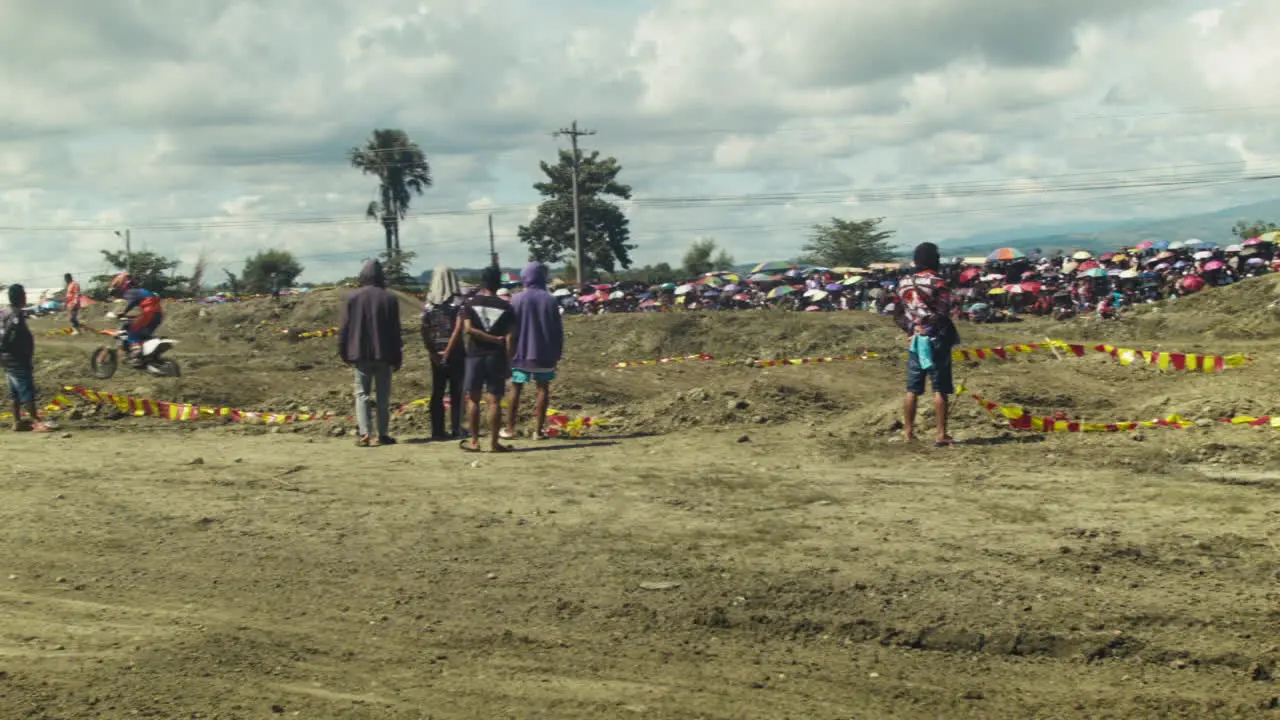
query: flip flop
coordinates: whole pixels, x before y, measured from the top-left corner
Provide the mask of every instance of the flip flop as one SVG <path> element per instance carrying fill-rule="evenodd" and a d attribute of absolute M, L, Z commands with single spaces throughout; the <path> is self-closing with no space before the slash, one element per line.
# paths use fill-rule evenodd
<path fill-rule="evenodd" d="M 482 451 L 477 447 L 472 446 L 467 439 L 459 440 L 459 448 L 463 451 L 469 453 L 478 453 Z"/>

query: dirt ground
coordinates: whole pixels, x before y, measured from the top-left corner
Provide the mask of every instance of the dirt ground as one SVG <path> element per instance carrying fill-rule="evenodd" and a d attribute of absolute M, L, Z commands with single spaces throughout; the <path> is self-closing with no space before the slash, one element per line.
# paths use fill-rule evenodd
<path fill-rule="evenodd" d="M 430 444 L 420 410 L 396 417 L 397 447 L 357 450 L 345 420 L 279 428 L 170 423 L 84 409 L 63 417 L 59 433 L 0 436 L 8 472 L 0 491 L 0 718 L 248 717 L 371 718 L 1280 718 L 1280 505 L 1280 430 L 1219 426 L 1120 434 L 1029 436 L 998 427 L 969 399 L 951 414 L 960 446 L 944 450 L 895 442 L 902 376 L 899 336 L 884 319 L 861 315 L 745 314 L 574 318 L 556 404 L 569 412 L 610 418 L 610 426 L 574 440 L 518 443 L 515 455 L 466 455 L 450 444 Z M 1208 324 L 1190 302 L 1118 324 L 1026 324 L 962 329 L 967 347 L 1042 340 L 1045 335 L 1153 349 L 1251 353 L 1250 366 L 1209 376 L 1122 367 L 1104 356 L 1058 360 L 1046 352 L 1012 361 L 957 365 L 957 377 L 990 398 L 1093 421 L 1276 412 L 1280 326 L 1265 305 L 1278 286 L 1257 283 L 1229 290 L 1243 307 Z M 259 321 L 306 331 L 330 325 L 337 298 L 316 296 L 289 308 L 261 303 L 171 312 L 185 377 L 160 381 L 125 372 L 105 383 L 87 377 L 93 338 L 39 337 L 38 381 L 45 396 L 64 383 L 164 400 L 228 404 L 248 410 L 347 409 L 351 385 L 329 339 L 292 341 Z M 703 352 L 734 359 L 858 353 L 881 352 L 876 360 L 761 370 L 702 362 L 611 370 L 608 363 Z M 425 361 L 415 348 L 394 393 L 400 403 L 428 394 Z M 1240 333 L 1179 330 L 1196 325 L 1245 327 Z"/>

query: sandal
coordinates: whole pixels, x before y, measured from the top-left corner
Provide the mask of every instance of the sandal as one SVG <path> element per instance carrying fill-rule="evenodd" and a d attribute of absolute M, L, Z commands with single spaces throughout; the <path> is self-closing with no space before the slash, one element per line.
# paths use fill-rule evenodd
<path fill-rule="evenodd" d="M 940 448 L 951 447 L 955 445 L 955 440 L 949 436 L 939 441 L 935 441 L 934 446 L 936 448 Z"/>
<path fill-rule="evenodd" d="M 482 451 L 478 448 L 480 447 L 473 446 L 468 439 L 459 440 L 459 447 L 463 452 L 472 453 L 478 453 Z"/>
<path fill-rule="evenodd" d="M 356 447 L 370 447 L 371 443 L 371 438 L 367 435 L 361 435 L 356 441 Z"/>
<path fill-rule="evenodd" d="M 507 446 L 499 444 L 495 444 L 492 449 L 492 452 L 497 453 L 507 453 L 514 452 L 514 448 Z"/>

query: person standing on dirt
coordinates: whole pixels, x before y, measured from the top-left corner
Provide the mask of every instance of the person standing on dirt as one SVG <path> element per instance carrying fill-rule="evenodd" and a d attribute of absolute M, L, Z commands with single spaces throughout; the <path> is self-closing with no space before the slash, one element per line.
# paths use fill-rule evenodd
<path fill-rule="evenodd" d="M 548 268 L 540 262 L 529 262 L 520 275 L 525 289 L 512 300 L 515 317 L 516 341 L 512 359 L 512 387 L 508 411 L 508 421 L 501 437 L 508 438 L 515 437 L 517 416 L 523 387 L 532 379 L 536 385 L 534 440 L 544 438 L 544 428 L 549 402 L 550 383 L 556 378 L 556 369 L 563 353 L 563 324 L 557 301 L 547 289 Z"/>
<path fill-rule="evenodd" d="M 479 293 L 468 302 L 462 311 L 464 340 L 466 353 L 464 386 L 468 399 L 470 438 L 460 441 L 460 447 L 466 452 L 479 452 L 480 404 L 482 393 L 489 406 L 490 449 L 494 452 L 510 452 L 510 448 L 499 443 L 502 426 L 501 403 L 510 366 L 510 355 L 513 349 L 514 315 L 510 303 L 495 295 L 501 284 L 500 270 L 496 267 L 485 268 Z"/>
<path fill-rule="evenodd" d="M 941 277 L 939 249 L 935 244 L 926 242 L 916 246 L 914 253 L 915 273 L 902 279 L 898 284 L 894 302 L 894 320 L 908 335 L 907 391 L 904 403 L 904 436 L 907 441 L 914 441 L 917 404 L 919 395 L 924 393 L 926 376 L 933 388 L 937 431 L 935 447 L 951 446 L 954 442 L 947 432 L 948 396 L 955 392 L 952 374 L 952 350 L 961 339 L 951 317 L 953 298 L 945 280 Z"/>
<path fill-rule="evenodd" d="M 79 312 L 81 304 L 81 293 L 79 283 L 75 281 L 70 273 L 64 274 L 65 290 L 65 302 L 73 335 L 79 335 L 81 326 L 79 320 Z"/>
<path fill-rule="evenodd" d="M 398 299 L 388 289 L 383 268 L 377 260 L 369 260 L 358 276 L 359 288 L 347 297 L 341 311 L 338 334 L 339 356 L 344 363 L 355 367 L 355 411 L 359 435 L 357 446 L 392 445 L 396 442 L 389 434 L 391 377 L 403 364 L 403 347 Z M 376 436 L 372 435 L 370 397 L 376 386 Z"/>
<path fill-rule="evenodd" d="M 461 285 L 455 272 L 447 266 L 438 266 L 432 270 L 432 277 L 421 321 L 421 334 L 431 361 L 432 377 L 432 389 L 429 405 L 429 412 L 433 440 L 455 439 L 461 437 L 465 359 L 459 319 Z M 444 420 L 446 392 L 449 400 L 450 425 L 447 433 Z"/>
<path fill-rule="evenodd" d="M 54 428 L 40 420 L 35 403 L 35 390 L 33 374 L 34 358 L 34 338 L 27 324 L 25 315 L 26 299 L 25 288 L 19 284 L 11 284 L 7 290 L 9 307 L 0 307 L 0 364 L 3 368 L 10 398 L 12 402 L 13 426 L 14 431 L 30 430 L 36 432 L 46 432 Z M 24 422 L 22 414 L 24 407 L 30 417 L 30 425 Z"/>

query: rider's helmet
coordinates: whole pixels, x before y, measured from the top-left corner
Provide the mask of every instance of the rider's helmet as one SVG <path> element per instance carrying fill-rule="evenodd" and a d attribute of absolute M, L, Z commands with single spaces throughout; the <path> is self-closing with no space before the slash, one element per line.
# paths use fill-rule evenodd
<path fill-rule="evenodd" d="M 130 276 L 127 272 L 121 272 L 112 279 L 109 286 L 109 291 L 111 295 L 118 297 L 122 295 L 134 285 Z"/>

